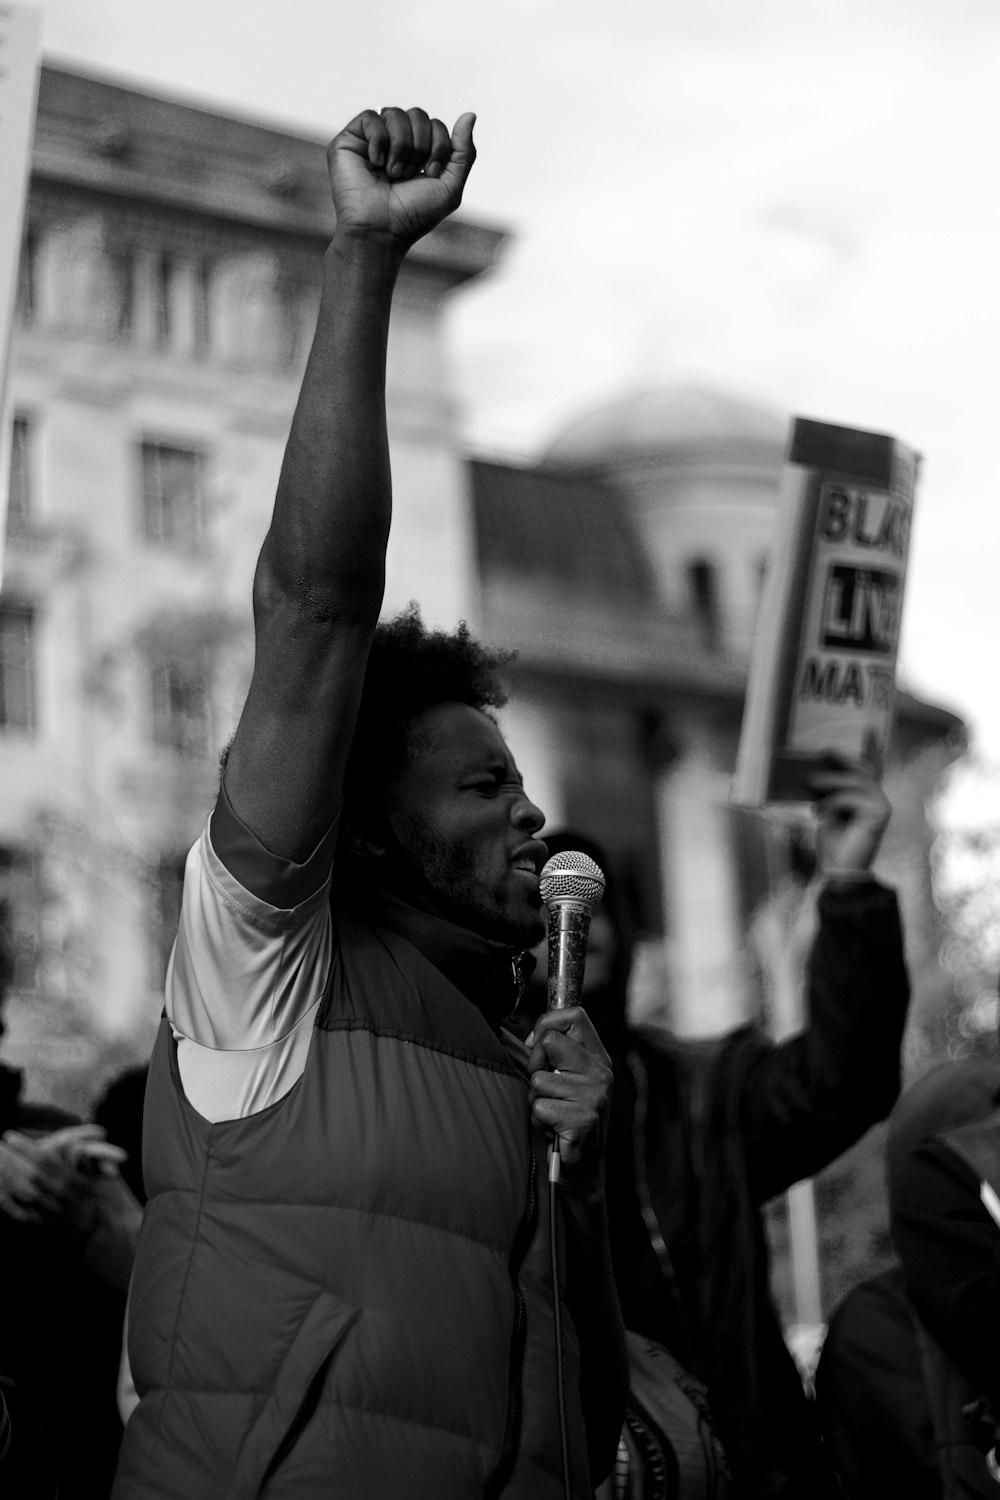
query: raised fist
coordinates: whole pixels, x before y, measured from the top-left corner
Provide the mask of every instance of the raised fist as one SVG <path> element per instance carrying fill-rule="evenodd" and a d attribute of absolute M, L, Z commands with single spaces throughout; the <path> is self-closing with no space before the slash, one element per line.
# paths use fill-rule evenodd
<path fill-rule="evenodd" d="M 868 871 L 877 852 L 891 814 L 891 807 L 873 772 L 865 763 L 834 752 L 827 752 L 823 769 L 815 773 L 810 780 L 817 820 L 817 861 L 820 873 L 862 873 Z"/>
<path fill-rule="evenodd" d="M 474 114 L 462 114 L 451 133 L 440 119 L 432 119 L 421 109 L 386 108 L 380 111 L 365 110 L 353 119 L 329 144 L 327 155 L 337 228 L 389 237 L 405 250 L 457 208 L 476 155 L 473 140 Z"/>

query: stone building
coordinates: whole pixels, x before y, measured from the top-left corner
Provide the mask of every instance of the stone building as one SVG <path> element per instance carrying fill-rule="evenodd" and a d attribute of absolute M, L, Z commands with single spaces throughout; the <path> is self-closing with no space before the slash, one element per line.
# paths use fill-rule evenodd
<path fill-rule="evenodd" d="M 214 796 L 216 753 L 233 727 L 251 663 L 250 588 L 317 304 L 323 252 L 332 227 L 323 144 L 57 68 L 43 67 L 11 375 L 14 433 L 5 571 L 0 604 L 0 876 L 13 912 L 18 962 L 7 1052 L 48 1078 L 92 1069 L 109 1039 L 138 1049 L 153 1023 L 176 911 L 180 863 Z M 784 422 L 747 404 L 705 391 L 639 394 L 582 417 L 534 468 L 465 458 L 444 354 L 448 300 L 496 262 L 504 234 L 463 217 L 443 224 L 409 257 L 399 284 L 387 374 L 396 504 L 386 610 L 418 597 L 433 623 L 466 617 L 489 638 L 518 649 L 506 722 L 529 786 L 554 823 L 581 824 L 608 843 L 633 891 L 643 930 L 666 943 L 674 1022 L 685 1031 L 711 1031 L 733 1020 L 747 1002 L 742 976 L 746 928 L 779 848 L 756 820 L 727 806 L 754 615 L 769 544 Z M 957 719 L 902 694 L 896 758 L 961 733 Z M 930 899 L 925 857 L 918 868 L 919 899 Z"/>
<path fill-rule="evenodd" d="M 586 413 L 552 442 L 543 464 L 531 470 L 473 461 L 471 471 L 484 630 L 519 650 L 514 670 L 518 738 L 545 749 L 551 819 L 593 831 L 614 854 L 631 885 L 644 930 L 664 935 L 669 1023 L 685 1035 L 712 1034 L 743 1018 L 762 998 L 750 981 L 746 939 L 761 901 L 782 887 L 796 860 L 796 824 L 729 806 L 751 642 L 770 545 L 787 420 L 717 390 L 641 390 Z M 922 752 L 933 746 L 938 769 L 963 748 L 963 726 L 954 715 L 900 690 L 888 776 L 898 779 Z M 886 845 L 893 880 L 905 884 L 915 943 L 928 939 L 920 960 L 932 963 L 936 917 L 930 880 L 931 832 L 921 810 L 918 849 L 910 828 L 902 851 Z"/>
<path fill-rule="evenodd" d="M 0 861 L 16 909 L 17 989 L 39 1003 L 12 1011 L 8 1050 L 60 1061 L 81 1005 L 109 1035 L 127 1036 L 155 1011 L 176 910 L 179 864 L 212 801 L 218 749 L 232 729 L 250 665 L 250 580 L 270 507 L 318 300 L 323 255 L 333 226 L 323 144 L 50 67 L 42 67 L 11 375 L 14 436 L 4 583 L 0 604 Z M 466 478 L 445 367 L 442 323 L 450 295 L 492 265 L 504 238 L 494 229 L 463 219 L 447 221 L 409 257 L 399 283 L 388 369 L 388 403 L 399 512 L 388 565 L 387 608 L 398 608 L 419 594 L 429 618 L 443 622 L 475 613 L 474 562 Z"/>

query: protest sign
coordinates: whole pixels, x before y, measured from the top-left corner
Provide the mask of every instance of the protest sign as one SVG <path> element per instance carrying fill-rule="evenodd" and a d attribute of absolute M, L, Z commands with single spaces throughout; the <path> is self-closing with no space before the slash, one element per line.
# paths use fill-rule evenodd
<path fill-rule="evenodd" d="M 776 536 L 755 637 L 732 800 L 745 806 L 809 800 L 808 781 L 829 749 L 862 758 L 880 772 L 891 727 L 897 654 L 918 455 L 890 436 L 798 418 L 793 420 L 781 484 Z"/>

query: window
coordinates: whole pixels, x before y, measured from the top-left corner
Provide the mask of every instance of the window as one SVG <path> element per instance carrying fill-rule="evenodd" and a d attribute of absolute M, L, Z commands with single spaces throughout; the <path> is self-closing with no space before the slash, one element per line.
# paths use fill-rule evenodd
<path fill-rule="evenodd" d="M 142 486 L 142 523 L 145 540 L 162 545 L 192 545 L 201 538 L 203 531 L 203 498 L 204 456 L 200 451 L 154 442 L 143 442 L 141 446 Z"/>
<path fill-rule="evenodd" d="M 158 345 L 163 346 L 169 344 L 173 331 L 173 287 L 174 271 L 172 258 L 165 254 L 160 254 L 155 261 L 155 281 L 154 304 L 155 338 Z"/>
<path fill-rule="evenodd" d="M 135 279 L 136 273 L 134 252 L 127 248 L 119 248 L 108 253 L 108 263 L 110 275 L 110 287 L 112 332 L 120 338 L 128 338 L 133 328 L 135 308 Z"/>
<path fill-rule="evenodd" d="M 196 262 L 194 274 L 193 330 L 194 350 L 199 357 L 203 357 L 209 352 L 211 343 L 211 293 L 212 267 L 209 260 L 202 258 Z"/>
<path fill-rule="evenodd" d="M 153 664 L 150 670 L 151 702 L 151 737 L 155 745 L 192 756 L 205 755 L 209 746 L 209 701 L 207 660 L 204 653 L 199 653 L 191 662 L 163 661 Z"/>
<path fill-rule="evenodd" d="M 18 271 L 17 294 L 17 309 L 20 320 L 26 326 L 34 322 L 37 314 L 37 284 L 38 236 L 36 231 L 30 227 L 26 230 L 22 243 L 22 248 Z"/>
<path fill-rule="evenodd" d="M 40 949 L 40 900 L 37 860 L 25 849 L 0 846 L 0 1003 L 9 989 L 30 991 L 37 989 Z"/>
<path fill-rule="evenodd" d="M 30 731 L 35 727 L 34 642 L 35 613 L 30 607 L 0 603 L 0 728 Z"/>
<path fill-rule="evenodd" d="M 32 428 L 29 419 L 22 415 L 16 415 L 13 420 L 9 480 L 7 524 L 16 528 L 24 524 L 31 516 L 33 479 L 32 468 Z"/>
<path fill-rule="evenodd" d="M 152 873 L 152 895 L 149 927 L 150 949 L 150 976 L 152 985 L 158 988 L 163 984 L 179 921 L 185 862 L 184 854 L 167 853 L 158 857 Z"/>
<path fill-rule="evenodd" d="M 687 566 L 688 583 L 692 608 L 696 619 L 701 627 L 706 645 L 711 649 L 718 645 L 719 625 L 719 610 L 717 580 L 717 570 L 712 563 L 704 559 L 690 560 Z"/>

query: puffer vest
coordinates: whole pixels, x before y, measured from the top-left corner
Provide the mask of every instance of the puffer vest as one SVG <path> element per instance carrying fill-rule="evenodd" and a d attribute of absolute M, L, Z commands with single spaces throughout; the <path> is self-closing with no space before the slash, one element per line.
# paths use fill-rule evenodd
<path fill-rule="evenodd" d="M 170 1026 L 164 1019 L 152 1058 L 146 1102 L 144 1164 L 149 1201 L 138 1247 L 129 1312 L 129 1356 L 140 1401 L 125 1430 L 114 1500 L 486 1500 L 562 1500 L 557 1378 L 565 1380 L 574 1497 L 590 1500 L 576 1337 L 567 1313 L 565 1370 L 555 1368 L 544 1136 L 530 1128 L 526 1077 L 476 1008 L 403 936 L 338 912 L 339 942 L 303 1076 L 279 1102 L 250 1118 L 210 1124 L 184 1098 Z"/>

